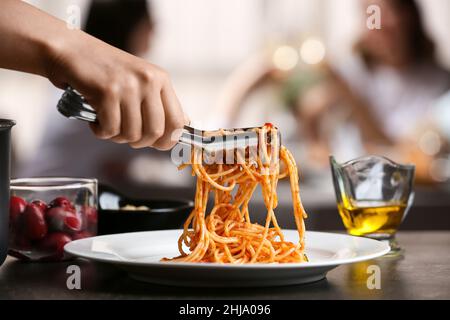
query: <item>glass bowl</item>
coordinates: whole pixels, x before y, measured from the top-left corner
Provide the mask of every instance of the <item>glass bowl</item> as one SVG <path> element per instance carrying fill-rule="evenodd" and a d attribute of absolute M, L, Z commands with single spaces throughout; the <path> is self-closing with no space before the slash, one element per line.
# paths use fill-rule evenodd
<path fill-rule="evenodd" d="M 41 261 L 55 261 L 64 260 L 69 258 L 64 252 L 64 245 L 71 241 L 97 235 L 97 180 L 93 179 L 71 178 L 54 178 L 32 178 L 16 179 L 11 181 L 10 192 L 9 226 L 10 230 L 9 247 L 8 254 L 22 260 Z"/>

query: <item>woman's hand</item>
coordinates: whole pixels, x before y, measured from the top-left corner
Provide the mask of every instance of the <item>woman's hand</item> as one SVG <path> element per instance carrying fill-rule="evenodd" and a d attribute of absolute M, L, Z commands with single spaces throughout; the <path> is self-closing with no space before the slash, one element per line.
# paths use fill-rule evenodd
<path fill-rule="evenodd" d="M 47 69 L 47 77 L 57 86 L 64 89 L 68 84 L 81 93 L 97 112 L 98 118 L 98 124 L 90 125 L 96 136 L 102 139 L 109 139 L 118 143 L 128 143 L 133 147 L 138 148 L 151 146 L 160 149 L 170 149 L 177 141 L 177 136 L 172 137 L 173 133 L 179 131 L 186 124 L 187 120 L 183 112 L 168 75 L 164 70 L 141 59 L 115 48 L 80 31 L 73 31 L 69 38 L 65 38 L 63 42 L 52 47 L 49 51 L 49 61 Z"/>
<path fill-rule="evenodd" d="M 0 44 L 0 67 L 38 74 L 48 78 L 55 85 L 63 89 L 70 85 L 82 94 L 95 109 L 98 115 L 98 123 L 91 126 L 97 137 L 114 141 L 118 143 L 128 143 L 133 147 L 138 148 L 151 146 L 160 149 L 170 149 L 177 141 L 180 130 L 187 121 L 168 76 L 164 70 L 143 60 L 111 46 L 79 30 L 68 29 L 67 24 L 21 1 L 11 0 L 2 0 L 0 4 L 0 33 L 2 37 Z"/>

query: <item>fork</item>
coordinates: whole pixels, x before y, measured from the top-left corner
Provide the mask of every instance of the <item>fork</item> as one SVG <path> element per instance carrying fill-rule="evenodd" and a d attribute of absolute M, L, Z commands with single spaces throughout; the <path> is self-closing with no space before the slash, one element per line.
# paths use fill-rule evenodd
<path fill-rule="evenodd" d="M 255 130 L 262 127 L 235 128 L 225 130 L 231 132 L 225 136 L 221 134 L 217 134 L 217 131 L 210 131 L 200 130 L 187 125 L 182 130 L 178 143 L 191 146 L 199 147 L 210 153 L 226 150 L 244 149 L 248 147 L 259 147 L 259 136 Z M 82 95 L 81 95 L 74 89 L 68 86 L 57 105 L 58 111 L 67 118 L 76 119 L 93 123 L 97 122 L 97 115 L 94 109 L 89 104 Z M 281 141 L 281 135 L 277 129 L 278 140 L 277 138 L 279 148 Z M 272 139 L 269 134 L 266 141 L 270 144 Z"/>

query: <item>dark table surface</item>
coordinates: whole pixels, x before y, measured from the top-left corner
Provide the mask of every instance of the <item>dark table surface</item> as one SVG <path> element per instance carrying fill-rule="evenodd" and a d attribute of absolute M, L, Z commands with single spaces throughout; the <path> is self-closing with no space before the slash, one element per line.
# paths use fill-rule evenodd
<path fill-rule="evenodd" d="M 417 232 L 403 231 L 398 234 L 398 239 L 404 250 L 404 256 L 394 258 L 384 257 L 364 262 L 341 266 L 328 273 L 327 279 L 312 284 L 269 288 L 259 288 L 217 289 L 169 287 L 138 282 L 127 277 L 126 273 L 112 266 L 81 260 L 82 259 L 59 263 L 22 263 L 9 256 L 0 270 L 0 299 L 214 299 L 218 298 L 227 299 L 450 299 L 450 231 Z M 72 264 L 80 265 L 81 273 L 81 290 L 69 290 L 66 285 L 67 277 L 67 267 Z M 379 266 L 381 271 L 381 289 L 367 289 L 367 267 L 374 264 Z"/>

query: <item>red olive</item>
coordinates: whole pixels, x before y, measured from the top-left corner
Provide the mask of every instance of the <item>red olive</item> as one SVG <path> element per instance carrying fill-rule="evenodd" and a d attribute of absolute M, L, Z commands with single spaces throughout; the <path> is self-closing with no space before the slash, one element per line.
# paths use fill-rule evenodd
<path fill-rule="evenodd" d="M 64 220 L 64 223 L 65 227 L 71 231 L 72 231 L 76 232 L 81 230 L 82 224 L 81 219 L 75 214 L 70 214 L 69 216 L 68 214 Z"/>
<path fill-rule="evenodd" d="M 50 229 L 53 231 L 76 232 L 80 231 L 82 226 L 82 222 L 78 215 L 61 207 L 54 207 L 47 210 L 46 215 L 46 220 L 48 224 Z"/>
<path fill-rule="evenodd" d="M 95 236 L 91 233 L 87 231 L 81 231 L 79 232 L 74 234 L 72 237 L 73 240 L 83 239 L 86 238 Z"/>
<path fill-rule="evenodd" d="M 27 205 L 27 203 L 23 198 L 15 196 L 11 196 L 10 201 L 10 210 L 9 208 L 10 214 L 10 224 L 11 226 L 15 226 L 17 221 L 18 221 L 19 216 L 24 212 Z"/>
<path fill-rule="evenodd" d="M 24 231 L 27 237 L 31 240 L 40 240 L 46 235 L 47 231 L 47 226 L 44 215 L 42 211 L 37 205 L 33 204 L 28 204 L 23 214 L 23 225 Z"/>
<path fill-rule="evenodd" d="M 68 242 L 72 241 L 71 237 L 65 233 L 61 232 L 53 232 L 55 233 L 50 233 L 43 239 L 38 244 L 41 249 L 52 254 L 48 257 L 51 257 L 51 260 L 55 260 L 63 258 L 64 254 L 64 247 Z"/>
<path fill-rule="evenodd" d="M 74 206 L 68 198 L 64 197 L 61 196 L 56 198 L 49 203 L 49 207 L 52 208 L 58 207 L 66 209 L 68 211 L 75 212 L 75 208 Z"/>
<path fill-rule="evenodd" d="M 46 203 L 44 201 L 37 199 L 39 200 L 36 200 L 32 201 L 32 203 L 38 206 L 42 211 L 43 212 L 45 213 L 48 207 Z"/>

